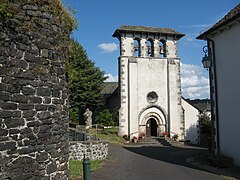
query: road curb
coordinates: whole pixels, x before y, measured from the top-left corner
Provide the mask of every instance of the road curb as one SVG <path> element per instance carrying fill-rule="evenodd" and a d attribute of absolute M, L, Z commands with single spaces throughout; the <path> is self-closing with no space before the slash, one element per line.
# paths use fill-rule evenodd
<path fill-rule="evenodd" d="M 188 158 L 186 161 L 186 162 L 191 164 L 192 165 L 209 172 L 220 175 L 225 177 L 230 178 L 233 180 L 240 180 L 240 168 L 238 167 L 222 168 L 215 167 L 211 166 L 206 163 L 199 161 L 204 155 L 200 155 L 202 156 L 197 156 Z"/>

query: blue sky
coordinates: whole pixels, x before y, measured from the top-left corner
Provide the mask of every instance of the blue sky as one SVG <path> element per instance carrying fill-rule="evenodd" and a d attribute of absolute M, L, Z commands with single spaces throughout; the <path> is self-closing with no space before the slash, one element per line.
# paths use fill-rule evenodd
<path fill-rule="evenodd" d="M 74 38 L 82 45 L 87 52 L 89 58 L 95 62 L 96 66 L 100 67 L 110 78 L 109 81 L 116 80 L 118 74 L 117 59 L 119 56 L 119 44 L 118 39 L 112 37 L 113 32 L 122 25 L 132 25 L 147 26 L 167 28 L 172 28 L 187 35 L 178 42 L 179 54 L 182 64 L 181 68 L 182 78 L 182 92 L 184 97 L 193 99 L 198 98 L 205 98 L 209 97 L 208 80 L 208 72 L 202 68 L 201 61 L 203 55 L 202 48 L 206 43 L 206 42 L 195 39 L 199 34 L 210 27 L 223 17 L 233 8 L 239 3 L 239 0 L 147 0 L 122 0 L 118 1 L 112 0 L 63 0 L 64 4 L 78 11 L 74 18 L 78 18 L 79 25 L 78 30 L 73 33 Z"/>

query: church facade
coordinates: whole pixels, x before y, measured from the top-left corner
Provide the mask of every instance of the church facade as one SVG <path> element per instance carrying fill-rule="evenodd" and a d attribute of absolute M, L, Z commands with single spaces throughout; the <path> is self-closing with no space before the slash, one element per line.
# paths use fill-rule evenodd
<path fill-rule="evenodd" d="M 172 136 L 176 134 L 179 136 L 179 139 L 185 139 L 188 128 L 186 126 L 196 126 L 198 119 L 198 111 L 193 107 L 184 109 L 181 94 L 180 67 L 180 59 L 177 52 L 177 41 L 185 35 L 172 29 L 164 28 L 158 28 L 139 26 L 122 26 L 114 32 L 113 37 L 117 37 L 120 42 L 119 73 L 120 109 L 119 110 L 119 136 L 128 135 L 130 139 L 134 136 L 139 137 L 143 132 L 147 136 L 159 136 L 164 132 L 168 132 Z M 189 114 L 188 110 L 192 114 L 191 119 L 186 119 L 184 115 Z M 193 138 L 197 137 L 197 129 Z"/>

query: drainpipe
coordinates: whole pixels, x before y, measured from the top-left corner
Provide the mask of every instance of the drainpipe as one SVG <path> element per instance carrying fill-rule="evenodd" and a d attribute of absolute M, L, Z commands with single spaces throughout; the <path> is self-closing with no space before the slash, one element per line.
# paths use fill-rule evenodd
<path fill-rule="evenodd" d="M 212 65 L 209 69 L 210 87 L 211 108 L 211 118 L 215 118 L 214 119 L 216 126 L 216 130 L 217 131 L 213 131 L 212 137 L 214 137 L 214 132 L 215 132 L 216 136 L 216 151 L 213 149 L 214 145 L 214 139 L 212 139 L 212 153 L 215 155 L 219 155 L 219 151 L 220 147 L 219 142 L 219 124 L 218 119 L 219 115 L 218 108 L 218 95 L 217 82 L 216 67 L 215 50 L 215 45 L 213 40 L 209 39 L 207 39 L 208 51 L 212 57 Z M 213 90 L 213 82 L 212 73 L 213 71 L 214 79 L 215 80 L 214 83 L 215 83 L 214 86 L 215 87 Z M 216 102 L 213 102 L 213 91 L 214 89 L 215 97 L 214 95 L 215 101 Z M 215 114 L 214 112 L 214 108 L 212 107 L 215 107 Z M 215 115 L 215 116 L 212 115 L 216 114 Z"/>

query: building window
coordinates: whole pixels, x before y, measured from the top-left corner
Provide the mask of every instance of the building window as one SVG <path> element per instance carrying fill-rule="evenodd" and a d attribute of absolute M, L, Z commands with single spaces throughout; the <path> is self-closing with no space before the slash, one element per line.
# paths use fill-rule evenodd
<path fill-rule="evenodd" d="M 148 39 L 146 42 L 147 48 L 147 56 L 150 57 L 154 57 L 154 49 L 153 40 L 152 39 Z"/>
<path fill-rule="evenodd" d="M 160 56 L 160 58 L 165 58 L 166 56 L 166 44 L 165 40 L 161 39 L 159 42 L 159 46 L 160 52 L 159 50 Z"/>
<path fill-rule="evenodd" d="M 156 92 L 152 91 L 153 92 L 149 92 L 147 95 L 147 100 L 149 103 L 153 103 L 157 102 L 158 98 L 158 96 Z"/>

